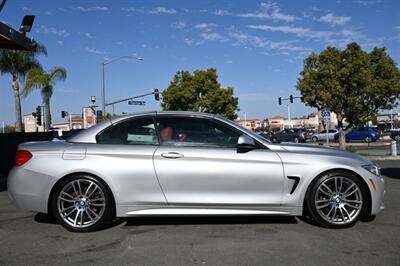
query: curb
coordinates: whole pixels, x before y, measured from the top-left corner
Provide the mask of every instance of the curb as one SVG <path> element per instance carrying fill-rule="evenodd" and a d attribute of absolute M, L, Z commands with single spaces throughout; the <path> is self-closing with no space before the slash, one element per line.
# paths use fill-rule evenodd
<path fill-rule="evenodd" d="M 363 156 L 371 160 L 377 161 L 388 160 L 400 160 L 400 156 Z"/>

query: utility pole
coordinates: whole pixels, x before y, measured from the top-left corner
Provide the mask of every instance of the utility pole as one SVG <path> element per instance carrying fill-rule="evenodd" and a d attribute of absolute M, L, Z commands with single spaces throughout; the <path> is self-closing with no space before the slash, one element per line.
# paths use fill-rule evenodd
<path fill-rule="evenodd" d="M 291 118 L 290 109 L 290 104 L 287 105 L 288 114 L 289 128 L 292 128 Z"/>

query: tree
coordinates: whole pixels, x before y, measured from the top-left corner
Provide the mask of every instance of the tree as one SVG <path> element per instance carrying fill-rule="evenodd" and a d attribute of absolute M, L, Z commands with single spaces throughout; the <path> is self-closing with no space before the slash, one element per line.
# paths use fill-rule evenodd
<path fill-rule="evenodd" d="M 395 63 L 386 52 L 385 48 L 374 48 L 370 53 L 364 52 L 357 43 L 349 43 L 344 51 L 333 47 L 327 48 L 319 54 L 313 53 L 304 60 L 304 68 L 297 83 L 297 88 L 300 92 L 302 96 L 302 101 L 309 106 L 314 107 L 320 110 L 328 109 L 337 114 L 339 131 L 340 148 L 345 150 L 345 135 L 351 126 L 356 125 L 363 124 L 374 118 L 379 110 L 393 108 L 400 94 L 400 72 Z M 344 119 L 349 125 L 346 130 L 343 127 Z"/>
<path fill-rule="evenodd" d="M 22 132 L 22 120 L 21 107 L 20 96 L 19 81 L 23 80 L 28 70 L 34 67 L 40 67 L 40 64 L 34 56 L 38 54 L 43 54 L 47 55 L 46 48 L 42 45 L 38 44 L 36 49 L 34 52 L 28 51 L 20 51 L 0 49 L 0 72 L 3 74 L 11 74 L 12 78 L 12 89 L 14 94 L 15 102 L 16 126 L 16 132 Z"/>
<path fill-rule="evenodd" d="M 218 77 L 216 69 L 211 68 L 205 71 L 203 70 L 197 70 L 192 74 L 188 71 L 183 71 L 177 72 L 169 86 L 163 93 L 163 100 L 161 105 L 165 111 L 166 110 L 198 111 L 224 115 L 227 119 L 232 119 L 236 118 L 236 111 L 238 111 L 238 98 L 233 96 L 235 91 L 232 87 L 222 88 L 218 81 Z"/>
<path fill-rule="evenodd" d="M 65 68 L 59 67 L 53 67 L 49 72 L 45 72 L 42 68 L 33 68 L 28 71 L 23 92 L 23 96 L 25 97 L 34 89 L 40 89 L 43 98 L 43 102 L 45 111 L 44 118 L 45 116 L 45 127 L 46 131 L 50 129 L 50 100 L 54 92 L 54 86 L 56 81 L 65 81 L 67 74 Z"/>

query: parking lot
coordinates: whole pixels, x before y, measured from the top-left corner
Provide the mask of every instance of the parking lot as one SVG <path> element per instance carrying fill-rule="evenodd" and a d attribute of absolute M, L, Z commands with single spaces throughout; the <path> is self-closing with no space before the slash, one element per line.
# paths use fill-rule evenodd
<path fill-rule="evenodd" d="M 5 191 L 0 193 L 0 265 L 19 264 L 45 264 L 54 265 L 99 264 L 118 265 L 122 264 L 151 265 L 284 265 L 292 264 L 305 265 L 399 265 L 400 257 L 400 207 L 400 161 L 383 161 L 379 163 L 386 177 L 386 210 L 371 222 L 359 223 L 351 229 L 333 230 L 321 228 L 297 218 L 289 217 L 237 217 L 133 218 L 119 221 L 112 227 L 98 232 L 78 234 L 68 232 L 44 215 L 16 209 L 10 202 Z"/>

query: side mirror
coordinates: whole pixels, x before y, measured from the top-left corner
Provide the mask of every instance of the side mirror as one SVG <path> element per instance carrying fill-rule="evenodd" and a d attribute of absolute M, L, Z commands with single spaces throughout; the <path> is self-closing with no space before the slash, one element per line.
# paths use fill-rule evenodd
<path fill-rule="evenodd" d="M 253 139 L 250 137 L 246 135 L 241 135 L 238 139 L 238 144 L 237 142 L 238 148 L 255 148 L 256 146 L 256 145 Z"/>

